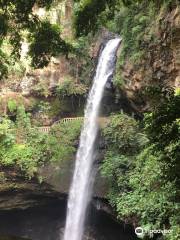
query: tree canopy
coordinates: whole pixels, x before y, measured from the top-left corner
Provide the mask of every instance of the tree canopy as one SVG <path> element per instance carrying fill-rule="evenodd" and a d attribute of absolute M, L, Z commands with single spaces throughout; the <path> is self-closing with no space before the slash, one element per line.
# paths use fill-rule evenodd
<path fill-rule="evenodd" d="M 11 55 L 11 61 L 17 61 L 20 57 L 21 48 L 23 40 L 24 34 L 28 35 L 28 39 L 30 46 L 30 56 L 32 56 L 32 65 L 35 67 L 41 67 L 46 65 L 49 61 L 51 56 L 61 52 L 67 52 L 68 46 L 64 40 L 60 36 L 61 31 L 59 27 L 47 21 L 40 20 L 38 16 L 34 13 L 33 8 L 36 7 L 50 8 L 53 0 L 28 0 L 30 1 L 22 0 L 0 0 L 0 38 L 1 36 L 0 45 L 0 79 L 7 73 L 10 62 L 7 56 L 6 51 L 3 50 L 3 44 L 8 42 L 12 48 L 10 49 Z"/>

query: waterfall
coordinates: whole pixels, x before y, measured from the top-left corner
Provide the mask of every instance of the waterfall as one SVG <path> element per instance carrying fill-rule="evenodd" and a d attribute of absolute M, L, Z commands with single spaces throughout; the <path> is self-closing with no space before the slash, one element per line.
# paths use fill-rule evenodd
<path fill-rule="evenodd" d="M 85 111 L 84 125 L 81 133 L 79 146 L 76 158 L 76 161 L 74 173 L 69 195 L 67 215 L 64 237 L 64 240 L 82 240 L 84 225 L 85 217 L 88 204 L 89 203 L 92 191 L 92 170 L 94 158 L 94 145 L 96 138 L 98 130 L 98 124 L 97 120 L 99 112 L 100 105 L 104 90 L 105 85 L 108 79 L 112 76 L 115 66 L 116 52 L 120 43 L 120 39 L 116 38 L 108 41 L 105 47 L 100 56 L 93 83 L 91 90 L 89 94 Z"/>

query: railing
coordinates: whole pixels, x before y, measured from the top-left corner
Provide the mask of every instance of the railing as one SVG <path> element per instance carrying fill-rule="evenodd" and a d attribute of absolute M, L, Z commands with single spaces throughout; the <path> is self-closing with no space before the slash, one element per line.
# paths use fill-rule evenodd
<path fill-rule="evenodd" d="M 82 120 L 85 118 L 83 117 L 76 117 L 72 118 L 64 118 L 57 121 L 52 124 L 55 125 L 62 123 L 65 123 L 78 120 Z"/>
<path fill-rule="evenodd" d="M 49 132 L 51 128 L 51 126 L 46 126 L 44 127 L 39 127 L 37 128 L 39 132 L 48 133 L 49 133 Z"/>
<path fill-rule="evenodd" d="M 64 118 L 59 120 L 55 122 L 50 126 L 37 127 L 37 130 L 40 132 L 45 133 L 49 133 L 52 127 L 57 125 L 61 123 L 65 123 L 65 124 L 69 122 L 75 121 L 84 120 L 84 117 L 75 117 L 73 118 Z M 107 122 L 107 118 L 103 117 L 100 117 L 98 120 L 100 124 L 105 123 L 103 122 Z M 14 129 L 9 129 L 9 131 L 17 131 Z"/>
<path fill-rule="evenodd" d="M 38 131 L 40 132 L 49 133 L 49 132 L 53 126 L 57 125 L 61 123 L 66 123 L 79 120 L 83 120 L 85 118 L 83 117 L 76 117 L 72 118 L 64 118 L 59 120 L 55 122 L 50 126 L 38 127 Z"/>

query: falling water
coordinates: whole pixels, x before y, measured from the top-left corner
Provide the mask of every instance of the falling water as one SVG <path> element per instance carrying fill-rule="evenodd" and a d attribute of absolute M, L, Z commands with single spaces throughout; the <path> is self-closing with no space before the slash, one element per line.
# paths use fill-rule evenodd
<path fill-rule="evenodd" d="M 82 130 L 80 139 L 80 143 L 76 158 L 76 162 L 74 174 L 69 196 L 68 205 L 68 209 L 65 230 L 64 236 L 64 240 L 82 240 L 83 231 L 86 212 L 87 207 L 91 196 L 92 188 L 92 169 L 94 158 L 94 145 L 96 138 L 98 130 L 98 126 L 97 119 L 99 113 L 99 109 L 105 85 L 109 77 L 112 76 L 114 70 L 116 53 L 121 39 L 116 38 L 109 41 L 106 45 L 100 56 L 92 88 L 89 94 L 87 103 L 85 111 L 85 117 L 83 130 Z"/>

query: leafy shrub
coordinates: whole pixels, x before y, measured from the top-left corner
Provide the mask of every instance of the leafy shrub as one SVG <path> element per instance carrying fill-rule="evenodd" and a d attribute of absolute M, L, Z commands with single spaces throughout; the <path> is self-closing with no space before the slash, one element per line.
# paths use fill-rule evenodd
<path fill-rule="evenodd" d="M 76 83 L 74 80 L 74 79 L 69 78 L 65 78 L 63 82 L 58 85 L 60 86 L 57 86 L 56 91 L 56 95 L 61 97 L 70 96 L 83 95 L 87 92 L 87 88 L 86 85 L 80 83 Z"/>
<path fill-rule="evenodd" d="M 69 46 L 65 42 L 65 41 L 60 38 L 60 35 L 61 31 L 58 25 L 52 24 L 46 21 L 42 22 L 41 23 L 39 29 L 32 33 L 30 38 L 32 42 L 30 46 L 30 50 L 29 53 L 32 58 L 32 60 L 33 66 L 37 68 L 46 66 L 49 62 L 51 57 L 56 55 L 59 53 L 67 53 L 68 51 Z"/>
<path fill-rule="evenodd" d="M 24 105 L 19 105 L 21 106 L 18 106 L 17 110 L 16 123 L 17 127 L 22 128 L 29 128 L 31 125 L 29 115 L 30 114 L 26 113 Z"/>
<path fill-rule="evenodd" d="M 114 77 L 113 79 L 113 83 L 115 87 L 119 87 L 119 89 L 122 85 L 123 87 L 124 81 L 124 80 L 119 72 L 119 75 L 118 72 L 117 72 Z"/>
<path fill-rule="evenodd" d="M 58 149 L 59 155 L 58 159 L 54 159 L 57 161 L 58 160 L 67 160 L 72 158 L 74 153 L 76 152 L 76 147 L 77 143 L 76 143 L 79 137 L 81 129 L 82 123 L 82 121 L 80 120 L 74 120 L 76 121 L 71 121 L 67 123 L 61 123 L 53 127 L 52 131 L 52 135 L 55 136 L 58 142 Z"/>
<path fill-rule="evenodd" d="M 175 96 L 180 96 L 180 88 L 176 88 L 175 92 Z"/>
<path fill-rule="evenodd" d="M 131 171 L 127 177 L 128 185 L 130 190 L 119 195 L 117 204 L 117 208 L 120 216 L 125 218 L 128 216 L 136 216 L 140 224 L 146 226 L 151 224 L 151 227 L 155 229 L 161 229 L 162 225 L 166 222 L 166 219 L 173 215 L 177 206 L 174 201 L 176 194 L 176 189 L 174 184 L 170 182 L 163 182 L 163 175 L 161 159 L 161 153 L 157 152 L 156 154 L 149 148 L 143 151 L 137 158 L 135 168 Z"/>
<path fill-rule="evenodd" d="M 92 77 L 92 75 L 90 74 L 94 68 L 94 64 L 93 66 L 94 60 L 93 62 L 91 56 L 90 58 L 89 50 L 92 43 L 92 35 L 87 35 L 89 36 L 83 36 L 71 41 L 72 49 L 71 53 L 68 56 L 68 60 L 70 64 L 69 68 L 69 72 L 71 76 L 74 76 L 76 82 L 81 83 L 87 85 L 89 85 L 91 81 Z"/>
<path fill-rule="evenodd" d="M 178 228 L 179 222 L 178 218 L 180 209 L 179 200 L 179 151 L 179 132 L 180 128 L 179 121 L 179 96 L 172 94 L 155 108 L 154 111 L 146 116 L 144 122 L 146 135 L 137 132 L 138 126 L 135 120 L 131 120 L 126 117 L 114 117 L 104 134 L 105 140 L 107 143 L 107 151 L 101 169 L 102 174 L 108 178 L 110 185 L 109 199 L 112 205 L 117 209 L 119 218 L 131 223 L 142 226 L 145 230 L 156 229 L 170 229 L 171 233 L 163 237 L 163 239 L 175 240 L 179 239 L 179 233 Z M 129 149 L 126 147 L 128 142 Z M 136 152 L 134 150 L 136 145 Z"/>
<path fill-rule="evenodd" d="M 49 9 L 53 1 L 54 0 L 35 0 L 27 1 L 11 0 L 6 1 L 0 1 L 0 10 L 0 35 L 1 39 L 0 44 L 0 79 L 5 78 L 12 69 L 15 70 L 14 67 L 18 68 L 23 65 L 20 59 L 21 55 L 21 51 L 22 43 L 24 40 L 24 32 L 30 33 L 29 41 L 30 45 L 30 50 L 29 54 L 32 58 L 32 65 L 35 67 L 41 67 L 47 65 L 48 62 L 51 56 L 60 53 L 66 53 L 69 46 L 64 40 L 62 40 L 59 34 L 61 29 L 56 25 L 52 25 L 47 21 L 44 22 L 40 20 L 37 15 L 34 14 L 33 9 L 34 6 L 43 7 Z M 7 41 L 9 42 L 8 50 L 3 50 L 2 44 Z M 9 51 L 11 52 L 10 56 L 6 53 Z M 21 68 L 20 71 L 24 71 Z"/>
<path fill-rule="evenodd" d="M 27 115 L 23 106 L 19 106 L 17 109 L 17 114 L 16 125 L 14 126 L 8 119 L 4 119 L 0 124 L 0 166 L 12 167 L 21 170 L 22 174 L 26 177 L 30 179 L 35 176 L 37 176 L 39 167 L 47 163 L 58 161 L 65 161 L 71 159 L 76 151 L 77 141 L 79 137 L 82 124 L 80 120 L 72 121 L 74 122 L 62 123 L 53 127 L 52 131 L 48 135 L 40 132 L 35 127 L 31 128 L 30 120 L 28 114 Z"/>
<path fill-rule="evenodd" d="M 0 79 L 1 79 L 6 76 L 7 76 L 8 70 L 8 66 L 9 62 L 7 56 L 4 52 L 4 50 L 3 52 L 1 48 L 0 50 Z M 0 46 L 1 47 L 1 43 Z"/>
<path fill-rule="evenodd" d="M 104 176 L 108 178 L 111 187 L 109 197 L 111 204 L 115 207 L 117 207 L 117 200 L 120 193 L 129 191 L 128 179 L 128 175 L 130 171 L 134 168 L 135 164 L 135 159 L 137 155 L 146 143 L 147 139 L 145 135 L 141 133 L 137 122 L 132 118 L 124 114 L 118 114 L 116 115 L 112 115 L 109 120 L 109 124 L 103 130 L 103 135 L 106 147 L 106 152 L 105 156 L 104 161 L 101 167 L 101 172 Z"/>
<path fill-rule="evenodd" d="M 101 1 L 101 2 L 97 0 L 93 0 L 87 1 L 88 0 L 83 0 L 78 3 L 76 3 L 76 5 L 74 15 L 75 15 L 74 20 L 74 24 L 76 32 L 76 34 L 78 37 L 82 35 L 87 35 L 90 31 L 94 31 L 93 32 L 97 29 L 98 18 L 100 13 L 104 10 L 105 10 L 106 2 L 106 0 Z"/>
<path fill-rule="evenodd" d="M 143 144 L 141 141 L 144 141 L 143 135 L 140 133 L 138 125 L 136 121 L 132 118 L 126 115 L 122 114 L 118 114 L 116 115 L 112 115 L 110 118 L 110 123 L 103 130 L 103 135 L 105 139 L 106 146 L 115 152 L 123 154 L 132 155 L 139 151 L 139 147 Z"/>
<path fill-rule="evenodd" d="M 13 144 L 15 139 L 12 133 L 8 131 L 11 129 L 9 128 L 13 128 L 13 125 L 10 120 L 9 120 L 5 118 L 4 120 L 3 118 L 0 124 L 0 144 L 3 148 L 3 146 L 7 147 L 12 145 Z"/>
<path fill-rule="evenodd" d="M 180 107 L 180 96 L 175 96 L 173 94 L 165 100 L 150 114 L 146 115 L 145 122 L 145 128 L 149 137 L 151 144 L 153 144 L 158 151 L 162 151 L 162 157 L 161 161 L 166 162 L 165 173 L 169 179 L 169 180 L 178 182 L 180 178 L 180 163 L 179 165 L 180 152 L 179 145 L 180 147 L 179 132 L 179 126 L 180 110 L 179 105 Z"/>
<path fill-rule="evenodd" d="M 15 112 L 15 111 L 17 108 L 17 104 L 15 100 L 13 99 L 11 99 L 9 100 L 7 106 L 8 104 L 8 108 L 11 113 Z"/>

